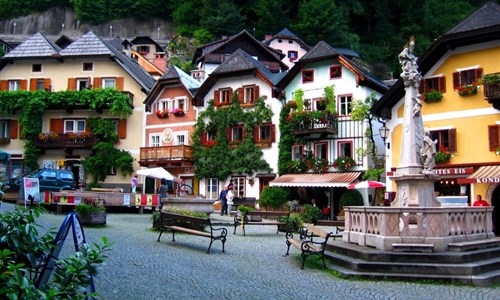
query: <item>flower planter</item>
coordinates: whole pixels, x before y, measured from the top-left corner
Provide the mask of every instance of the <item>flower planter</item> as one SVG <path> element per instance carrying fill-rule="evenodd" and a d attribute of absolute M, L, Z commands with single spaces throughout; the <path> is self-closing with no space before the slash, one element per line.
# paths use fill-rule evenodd
<path fill-rule="evenodd" d="M 82 224 L 85 225 L 105 225 L 106 223 L 106 216 L 107 216 L 106 212 L 90 212 L 92 213 L 84 214 L 79 214 L 80 219 Z"/>

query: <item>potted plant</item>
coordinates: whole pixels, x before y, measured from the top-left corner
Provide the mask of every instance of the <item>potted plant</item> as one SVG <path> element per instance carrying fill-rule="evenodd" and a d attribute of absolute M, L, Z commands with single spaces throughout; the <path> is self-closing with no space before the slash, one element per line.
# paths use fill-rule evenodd
<path fill-rule="evenodd" d="M 347 156 L 341 156 L 334 160 L 333 164 L 332 164 L 334 168 L 338 169 L 340 171 L 346 171 L 356 165 L 356 161 L 351 157 Z"/>
<path fill-rule="evenodd" d="M 74 210 L 78 215 L 83 225 L 102 225 L 106 224 L 106 208 L 102 204 L 95 201 L 87 201 L 76 206 Z"/>
<path fill-rule="evenodd" d="M 289 217 L 288 218 L 284 216 L 278 217 L 278 221 L 282 222 L 286 222 L 286 224 L 284 225 L 278 225 L 278 230 L 281 232 L 298 232 L 300 228 L 302 228 L 303 224 L 303 220 L 302 219 L 298 213 L 290 213 Z"/>
<path fill-rule="evenodd" d="M 431 89 L 431 90 L 423 94 L 424 101 L 427 103 L 433 103 L 441 101 L 443 97 L 443 95 L 439 90 L 435 90 Z"/>
<path fill-rule="evenodd" d="M 153 212 L 151 217 L 152 221 L 152 228 L 155 229 L 159 229 L 160 227 L 160 217 L 161 215 L 159 210 Z"/>
<path fill-rule="evenodd" d="M 301 212 L 300 211 L 300 216 L 305 223 L 312 223 L 314 224 L 320 219 L 321 215 L 321 209 L 310 204 L 305 204 Z"/>
<path fill-rule="evenodd" d="M 441 146 L 440 145 L 439 150 L 436 154 L 436 159 L 435 157 L 436 164 L 447 163 L 451 159 L 452 155 L 445 147 Z"/>

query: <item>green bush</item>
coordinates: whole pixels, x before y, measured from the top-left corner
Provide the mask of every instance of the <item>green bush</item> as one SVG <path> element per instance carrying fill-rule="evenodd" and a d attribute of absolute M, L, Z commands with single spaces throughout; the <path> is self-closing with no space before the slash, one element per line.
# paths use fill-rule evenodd
<path fill-rule="evenodd" d="M 299 230 L 303 225 L 303 221 L 299 214 L 297 213 L 291 213 L 288 218 L 284 216 L 279 217 L 278 219 L 281 223 L 287 221 L 287 224 L 283 227 L 279 227 L 280 231 L 285 231 L 298 232 Z"/>
<path fill-rule="evenodd" d="M 320 219 L 321 215 L 321 209 L 317 207 L 315 207 L 309 204 L 305 204 L 301 212 L 300 211 L 300 216 L 304 222 L 309 223 L 315 223 Z"/>
<path fill-rule="evenodd" d="M 260 196 L 259 203 L 261 207 L 265 207 L 269 206 L 273 208 L 277 208 L 281 207 L 284 203 L 286 203 L 289 197 L 289 193 L 286 189 L 279 187 L 265 187 L 262 191 Z"/>
<path fill-rule="evenodd" d="M 364 201 L 362 196 L 360 192 L 354 189 L 355 190 L 348 190 L 343 193 L 340 198 L 339 203 L 339 208 L 342 210 L 344 206 L 362 206 L 364 205 Z"/>
<path fill-rule="evenodd" d="M 245 216 L 248 212 L 256 210 L 254 208 L 242 205 L 241 205 L 237 207 L 238 211 L 240 211 L 242 216 Z"/>

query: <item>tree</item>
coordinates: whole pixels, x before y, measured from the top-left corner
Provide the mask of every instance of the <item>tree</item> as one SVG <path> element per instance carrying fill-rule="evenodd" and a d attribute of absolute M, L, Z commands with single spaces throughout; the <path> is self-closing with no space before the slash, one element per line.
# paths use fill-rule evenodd
<path fill-rule="evenodd" d="M 268 33 L 274 34 L 278 32 L 289 25 L 290 19 L 288 15 L 290 7 L 289 5 L 289 1 L 281 0 L 258 0 L 254 8 L 254 12 L 256 16 L 255 24 L 256 32 L 256 37 L 261 37 Z"/>
<path fill-rule="evenodd" d="M 245 17 L 240 14 L 240 9 L 232 2 L 228 0 L 203 0 L 204 10 L 200 24 L 216 37 L 220 37 L 224 35 L 232 35 L 241 31 L 244 27 L 245 21 Z"/>

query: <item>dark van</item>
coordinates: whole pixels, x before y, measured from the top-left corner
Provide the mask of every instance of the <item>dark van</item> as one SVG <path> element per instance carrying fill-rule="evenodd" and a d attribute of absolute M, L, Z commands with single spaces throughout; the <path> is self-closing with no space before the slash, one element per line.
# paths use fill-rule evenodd
<path fill-rule="evenodd" d="M 48 169 L 43 169 L 36 171 L 26 177 L 34 178 L 38 178 L 40 188 L 40 192 L 50 191 L 73 190 L 75 186 L 75 182 L 74 177 L 72 172 L 68 170 Z"/>

